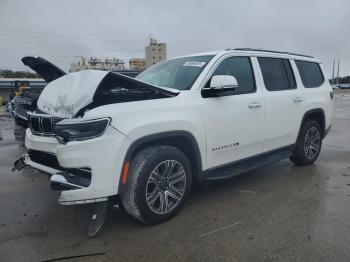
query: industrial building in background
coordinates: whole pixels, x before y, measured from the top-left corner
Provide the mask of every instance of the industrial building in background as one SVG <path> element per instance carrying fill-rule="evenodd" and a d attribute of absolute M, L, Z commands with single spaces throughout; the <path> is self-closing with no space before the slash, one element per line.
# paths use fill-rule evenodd
<path fill-rule="evenodd" d="M 70 72 L 76 72 L 81 70 L 92 69 L 100 70 L 113 71 L 125 70 L 124 62 L 125 61 L 114 57 L 110 59 L 108 58 L 103 58 L 105 59 L 91 57 L 88 59 L 85 57 L 81 56 L 79 62 L 70 64 Z"/>
<path fill-rule="evenodd" d="M 150 42 L 148 46 L 145 47 L 145 55 L 146 67 L 148 67 L 152 65 L 167 59 L 166 50 L 166 43 L 158 43 L 156 39 L 150 38 Z"/>
<path fill-rule="evenodd" d="M 148 67 L 162 61 L 167 60 L 166 43 L 158 43 L 156 39 L 150 37 L 150 42 L 145 48 L 145 58 L 131 58 L 129 61 L 129 70 L 143 71 Z M 80 60 L 76 63 L 71 63 L 69 72 L 76 72 L 82 70 L 91 69 L 111 71 L 121 71 L 126 70 L 124 63 L 124 60 L 113 57 L 114 58 L 97 58 L 93 57 L 87 58 L 80 55 Z"/>
<path fill-rule="evenodd" d="M 145 58 L 133 58 L 129 60 L 129 66 L 130 70 L 140 70 L 142 71 L 146 69 L 146 62 Z"/>

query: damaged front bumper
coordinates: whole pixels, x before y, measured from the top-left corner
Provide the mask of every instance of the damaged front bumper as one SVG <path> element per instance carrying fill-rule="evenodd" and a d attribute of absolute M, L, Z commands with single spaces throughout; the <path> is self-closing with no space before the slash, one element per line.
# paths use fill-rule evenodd
<path fill-rule="evenodd" d="M 22 157 L 14 162 L 14 169 L 20 170 L 27 166 L 33 168 L 49 175 L 51 188 L 54 190 L 60 190 L 61 194 L 59 198 L 59 203 L 65 205 L 79 204 L 105 201 L 110 196 L 118 194 L 119 186 L 119 181 L 125 154 L 131 142 L 128 138 L 114 128 L 109 126 L 104 134 L 100 137 L 82 141 L 75 141 L 60 145 L 54 137 L 45 137 L 32 134 L 30 129 L 26 129 L 25 145 L 28 151 Z"/>
<path fill-rule="evenodd" d="M 16 171 L 15 170 L 19 171 L 23 169 L 23 168 L 27 166 L 27 163 L 26 165 L 25 160 L 26 154 L 23 155 L 13 163 L 13 166 L 12 171 Z"/>
<path fill-rule="evenodd" d="M 31 167 L 42 172 L 46 173 L 50 175 L 50 185 L 53 190 L 57 190 L 61 191 L 68 190 L 82 189 L 88 187 L 91 183 L 91 176 L 87 175 L 83 176 L 83 175 L 76 172 L 75 173 L 66 171 L 61 171 L 32 161 L 29 154 L 26 153 L 19 158 L 19 159 L 14 162 L 12 170 L 13 171 L 17 170 L 18 171 L 22 170 L 25 167 Z M 79 173 L 89 174 L 92 171 L 80 169 L 82 171 L 84 171 Z M 79 169 L 74 169 L 77 170 Z"/>

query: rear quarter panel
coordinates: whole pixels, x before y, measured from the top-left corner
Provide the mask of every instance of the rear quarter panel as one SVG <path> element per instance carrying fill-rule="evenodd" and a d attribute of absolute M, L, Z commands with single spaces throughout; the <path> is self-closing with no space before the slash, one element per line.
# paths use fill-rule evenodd
<path fill-rule="evenodd" d="M 304 112 L 306 112 L 313 109 L 319 108 L 323 110 L 325 115 L 325 128 L 327 129 L 331 123 L 332 121 L 333 104 L 333 100 L 331 97 L 330 93 L 333 91 L 331 86 L 325 74 L 322 64 L 320 64 L 320 66 L 324 76 L 324 80 L 323 84 L 319 87 L 311 88 L 303 88 L 304 98 L 305 103 L 303 104 L 305 105 Z"/>

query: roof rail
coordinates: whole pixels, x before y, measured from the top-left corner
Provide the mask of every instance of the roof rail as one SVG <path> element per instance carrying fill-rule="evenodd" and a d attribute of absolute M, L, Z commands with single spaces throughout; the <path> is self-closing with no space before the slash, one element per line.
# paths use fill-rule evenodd
<path fill-rule="evenodd" d="M 225 49 L 228 51 L 232 50 L 243 51 L 248 51 L 265 52 L 272 53 L 285 54 L 299 56 L 305 57 L 314 58 L 313 56 L 301 54 L 289 52 L 282 51 L 270 50 L 263 49 L 245 48 L 229 48 Z"/>

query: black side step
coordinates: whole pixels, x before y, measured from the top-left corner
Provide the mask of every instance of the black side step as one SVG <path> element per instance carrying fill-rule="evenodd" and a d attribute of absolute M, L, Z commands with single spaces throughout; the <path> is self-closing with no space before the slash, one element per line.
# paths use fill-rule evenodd
<path fill-rule="evenodd" d="M 241 160 L 222 166 L 208 170 L 204 178 L 207 180 L 214 180 L 230 178 L 239 174 L 244 173 L 257 168 L 289 157 L 292 153 L 293 146 L 289 146 L 280 149 L 261 154 L 260 155 Z"/>

